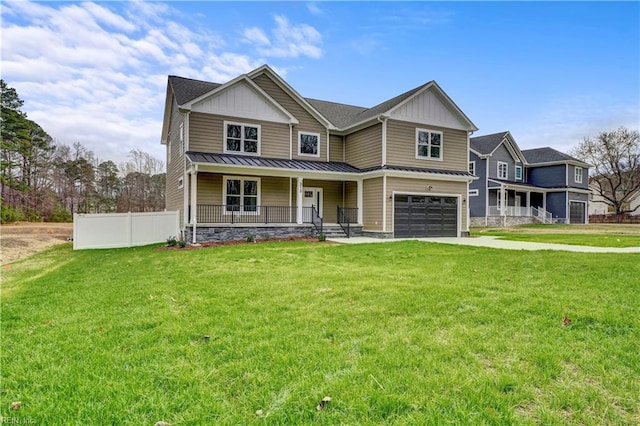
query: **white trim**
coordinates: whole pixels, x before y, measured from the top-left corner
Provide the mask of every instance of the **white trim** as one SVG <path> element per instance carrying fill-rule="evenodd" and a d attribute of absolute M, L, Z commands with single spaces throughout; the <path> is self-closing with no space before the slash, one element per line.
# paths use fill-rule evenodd
<path fill-rule="evenodd" d="M 569 199 L 568 192 L 567 195 L 567 202 L 568 200 L 567 207 L 567 223 L 571 224 L 571 214 L 570 209 L 571 203 L 580 203 L 584 205 L 584 209 L 583 210 L 585 219 L 584 224 L 588 224 L 588 215 L 589 217 L 588 208 L 588 201 L 574 200 Z"/>
<path fill-rule="evenodd" d="M 479 194 L 479 190 L 477 189 L 469 189 L 468 192 L 468 196 L 478 196 Z"/>
<path fill-rule="evenodd" d="M 578 166 L 574 166 L 574 182 L 577 183 L 583 183 L 583 168 Z M 579 180 L 578 178 L 579 176 Z"/>
<path fill-rule="evenodd" d="M 382 208 L 383 206 L 382 215 L 383 213 L 382 222 L 382 232 L 387 232 L 387 212 L 386 207 L 387 197 L 386 192 L 387 194 L 387 178 L 386 174 L 384 175 L 383 176 L 383 181 L 382 202 Z"/>
<path fill-rule="evenodd" d="M 223 136 L 222 140 L 223 144 L 223 152 L 226 153 L 246 155 L 257 156 L 261 156 L 261 125 L 259 124 L 246 123 L 230 121 L 223 121 Z M 228 150 L 227 145 L 227 126 L 231 125 L 241 126 L 240 151 L 234 151 Z M 257 128 L 257 152 L 245 152 L 244 149 L 244 132 L 245 126 Z"/>
<path fill-rule="evenodd" d="M 304 209 L 304 199 L 306 198 L 304 192 L 307 191 L 314 193 L 312 197 L 314 198 L 312 205 L 313 206 L 315 205 L 316 197 L 318 197 L 319 202 L 316 208 L 321 219 L 323 217 L 324 201 L 324 188 L 320 187 L 303 187 L 302 198 L 301 202 Z"/>
<path fill-rule="evenodd" d="M 238 214 L 240 213 L 244 215 L 259 215 L 259 207 L 261 204 L 261 177 L 249 176 L 223 175 L 222 200 L 222 205 L 227 207 L 227 181 L 232 180 L 240 180 L 240 194 L 238 195 L 233 194 L 230 196 L 239 196 L 240 200 L 239 211 L 229 211 L 225 208 L 223 211 L 224 215 Z M 254 211 L 244 211 L 244 200 L 245 196 L 243 192 L 244 181 L 257 181 L 256 210 Z"/>
<path fill-rule="evenodd" d="M 298 155 L 300 156 L 313 157 L 320 157 L 321 147 L 321 140 L 320 135 L 319 133 L 303 131 L 298 131 Z M 314 136 L 318 139 L 317 140 L 316 154 L 314 154 L 302 153 L 301 150 L 302 146 L 301 145 L 301 141 L 302 135 Z"/>
<path fill-rule="evenodd" d="M 515 172 L 514 177 L 516 181 L 522 181 L 523 179 L 523 167 L 520 165 L 515 165 Z M 520 171 L 520 177 L 518 177 L 518 171 Z"/>
<path fill-rule="evenodd" d="M 508 163 L 500 161 L 497 161 L 497 179 L 504 179 L 504 180 L 508 179 Z M 501 165 L 504 165 L 505 167 L 505 172 L 504 176 L 505 177 L 501 176 L 500 168 L 501 170 Z"/>
<path fill-rule="evenodd" d="M 400 191 L 392 191 L 391 198 L 393 204 L 392 213 L 392 226 L 395 225 L 395 195 L 411 195 L 433 197 L 441 197 L 456 198 L 457 200 L 456 204 L 457 210 L 457 226 L 456 235 L 459 239 L 461 237 L 462 227 L 462 195 L 453 193 L 442 193 L 422 192 Z M 393 228 L 391 232 L 395 234 L 395 226 Z M 464 231 L 468 231 L 468 227 Z"/>
<path fill-rule="evenodd" d="M 421 160 L 443 161 L 444 141 L 444 136 L 442 131 L 431 130 L 431 129 L 416 128 L 415 133 L 415 158 Z M 432 157 L 431 154 L 432 143 L 431 142 L 431 134 L 440 134 L 439 157 Z M 419 145 L 419 133 L 428 133 L 428 143 L 425 145 Z M 428 150 L 428 156 L 419 155 L 419 146 L 426 146 Z"/>
<path fill-rule="evenodd" d="M 476 162 L 475 160 L 473 161 L 468 161 L 468 169 L 469 173 L 475 176 L 476 176 Z M 471 170 L 472 168 L 473 170 L 473 171 Z"/>
<path fill-rule="evenodd" d="M 388 118 L 385 117 L 379 120 L 382 122 L 382 152 L 381 165 L 384 166 L 387 164 L 387 126 Z"/>
<path fill-rule="evenodd" d="M 179 177 L 178 180 L 178 189 L 183 189 L 184 187 L 184 179 L 183 177 Z"/>

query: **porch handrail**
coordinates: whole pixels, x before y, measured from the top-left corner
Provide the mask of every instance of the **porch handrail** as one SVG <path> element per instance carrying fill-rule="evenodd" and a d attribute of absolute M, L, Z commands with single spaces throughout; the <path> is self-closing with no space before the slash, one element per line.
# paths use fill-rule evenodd
<path fill-rule="evenodd" d="M 337 208 L 337 221 L 340 226 L 345 233 L 348 238 L 350 238 L 350 225 L 353 216 L 357 217 L 357 208 L 343 208 L 338 205 Z M 346 224 L 346 229 L 344 228 Z"/>
<path fill-rule="evenodd" d="M 542 223 L 552 223 L 553 219 L 552 218 L 552 214 L 541 207 L 532 207 L 532 210 L 533 216 L 537 217 L 538 219 L 542 221 Z"/>
<path fill-rule="evenodd" d="M 315 205 L 313 205 L 309 208 L 311 212 L 311 213 L 310 223 L 312 223 L 318 232 L 321 233 L 323 232 L 323 218 L 319 215 L 319 211 L 316 209 Z"/>

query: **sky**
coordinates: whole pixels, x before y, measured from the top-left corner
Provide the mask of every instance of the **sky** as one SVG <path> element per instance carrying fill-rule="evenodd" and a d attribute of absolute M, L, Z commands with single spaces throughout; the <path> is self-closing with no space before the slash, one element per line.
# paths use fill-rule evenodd
<path fill-rule="evenodd" d="M 568 153 L 583 139 L 623 126 L 634 130 L 640 127 L 640 2 L 178 2 L 49 2 L 3 1 L 1 5 L 1 77 L 25 101 L 22 110 L 54 138 L 56 145 L 80 143 L 104 161 L 125 162 L 131 150 L 139 149 L 165 161 L 165 150 L 160 141 L 168 74 L 222 83 L 267 63 L 302 96 L 364 107 L 373 106 L 434 79 L 479 129 L 473 137 L 509 130 L 521 149 L 549 146 Z"/>

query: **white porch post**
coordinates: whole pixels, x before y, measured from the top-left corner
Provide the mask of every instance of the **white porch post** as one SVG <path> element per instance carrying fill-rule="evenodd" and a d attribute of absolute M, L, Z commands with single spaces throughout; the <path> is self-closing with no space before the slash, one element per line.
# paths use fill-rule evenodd
<path fill-rule="evenodd" d="M 501 201 L 500 206 L 501 206 L 501 210 L 500 214 L 503 216 L 507 215 L 506 214 L 506 203 L 505 190 L 504 186 L 501 185 L 500 190 L 500 197 Z"/>
<path fill-rule="evenodd" d="M 190 187 L 191 191 L 191 222 L 193 230 L 192 231 L 192 243 L 196 244 L 196 235 L 197 213 L 197 169 L 191 173 L 191 183 Z"/>
<path fill-rule="evenodd" d="M 297 181 L 297 195 L 296 199 L 297 205 L 297 224 L 302 224 L 303 222 L 303 178 L 298 176 Z"/>
<path fill-rule="evenodd" d="M 357 184 L 357 202 L 356 206 L 358 210 L 357 211 L 357 221 L 359 225 L 363 225 L 363 182 L 361 179 L 356 182 Z"/>
<path fill-rule="evenodd" d="M 530 191 L 526 191 L 526 205 L 528 213 L 528 216 L 531 216 L 532 214 L 530 199 Z"/>

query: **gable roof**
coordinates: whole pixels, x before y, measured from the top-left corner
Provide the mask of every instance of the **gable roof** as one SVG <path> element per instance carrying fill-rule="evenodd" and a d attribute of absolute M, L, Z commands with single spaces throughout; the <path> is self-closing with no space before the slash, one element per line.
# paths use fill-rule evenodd
<path fill-rule="evenodd" d="M 508 133 L 507 131 L 498 133 L 482 136 L 470 138 L 470 146 L 473 150 L 482 155 L 488 155 L 492 153 L 502 142 Z"/>
<path fill-rule="evenodd" d="M 207 93 L 221 86 L 221 84 L 170 75 L 168 78 L 168 82 L 172 89 L 177 103 L 178 105 L 182 105 Z"/>
<path fill-rule="evenodd" d="M 428 90 L 433 90 L 448 108 L 457 115 L 466 128 L 473 131 L 478 129 L 437 84 L 435 81 L 431 81 L 370 108 L 349 105 L 333 102 L 302 97 L 267 65 L 263 65 L 245 76 L 252 78 L 263 73 L 268 74 L 284 90 L 291 96 L 297 99 L 302 106 L 334 130 L 346 130 L 357 126 L 375 119 L 381 115 L 386 115 Z M 204 96 L 208 93 L 225 86 L 230 83 L 220 84 L 170 75 L 169 84 L 178 105 L 183 105 Z"/>
<path fill-rule="evenodd" d="M 590 165 L 578 159 L 549 147 L 542 147 L 533 149 L 523 150 L 522 152 L 530 165 L 547 164 L 571 163 L 586 167 L 590 167 Z"/>

